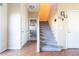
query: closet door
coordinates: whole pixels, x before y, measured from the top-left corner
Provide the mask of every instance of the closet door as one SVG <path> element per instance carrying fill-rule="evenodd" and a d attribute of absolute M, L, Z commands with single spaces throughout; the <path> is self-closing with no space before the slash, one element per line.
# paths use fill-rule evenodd
<path fill-rule="evenodd" d="M 27 43 L 29 38 L 28 37 L 28 32 L 29 34 L 28 27 L 28 13 L 27 8 L 27 4 L 25 5 L 26 4 L 21 4 L 21 47 L 22 47 Z"/>
<path fill-rule="evenodd" d="M 0 4 L 0 53 L 6 50 L 7 48 L 7 4 Z"/>
<path fill-rule="evenodd" d="M 67 41 L 68 45 L 67 43 L 69 49 L 70 48 L 79 48 L 79 10 L 72 10 L 68 12 L 68 30 L 69 28 L 68 35 L 68 43 Z"/>
<path fill-rule="evenodd" d="M 12 49 L 20 49 L 21 47 L 20 42 L 21 36 L 20 38 L 21 34 L 20 31 L 21 33 L 21 22 L 20 24 L 21 20 L 20 9 L 20 4 L 18 3 L 19 4 L 15 3 L 11 3 L 13 4 L 8 4 L 8 33 L 9 31 L 8 35 L 10 35 L 8 37 L 9 41 L 8 39 L 9 43 L 8 42 L 9 47 L 7 48 Z"/>

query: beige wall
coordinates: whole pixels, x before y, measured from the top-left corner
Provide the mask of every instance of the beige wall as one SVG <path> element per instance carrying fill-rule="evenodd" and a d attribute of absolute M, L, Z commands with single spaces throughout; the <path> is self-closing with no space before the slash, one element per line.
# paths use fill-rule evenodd
<path fill-rule="evenodd" d="M 63 10 L 67 11 L 68 10 L 79 10 L 79 4 L 77 3 L 61 3 L 59 4 L 52 4 L 52 8 L 50 12 L 50 16 L 48 21 L 51 28 L 52 28 L 55 16 L 56 17 L 58 17 L 60 9 L 62 11 Z"/>
<path fill-rule="evenodd" d="M 62 4 L 58 4 L 58 8 L 62 10 L 73 10 L 71 9 L 79 10 L 79 3 L 60 3 Z"/>
<path fill-rule="evenodd" d="M 51 27 L 52 27 L 53 21 L 55 14 L 57 15 L 58 11 L 63 10 L 67 11 L 68 10 L 73 10 L 71 9 L 75 10 L 79 10 L 79 4 L 77 3 L 62 3 L 58 4 L 52 4 L 52 7 L 50 8 L 52 8 L 50 12 L 49 21 L 48 19 L 50 26 Z M 57 10 L 56 11 L 56 9 L 57 9 Z"/>
<path fill-rule="evenodd" d="M 79 4 L 77 3 L 62 3 L 58 4 L 52 4 L 52 8 L 54 9 L 51 9 L 49 22 L 51 26 L 52 24 L 51 23 L 53 18 L 54 18 L 54 16 L 58 11 L 63 10 L 67 11 L 68 10 L 79 10 Z M 57 11 L 53 10 L 57 7 Z"/>

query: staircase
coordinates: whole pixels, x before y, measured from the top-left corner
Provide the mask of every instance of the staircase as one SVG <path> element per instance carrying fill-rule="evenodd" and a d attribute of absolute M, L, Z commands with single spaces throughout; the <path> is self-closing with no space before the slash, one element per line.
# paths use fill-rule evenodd
<path fill-rule="evenodd" d="M 40 22 L 40 47 L 41 51 L 61 51 L 61 48 L 57 45 L 57 41 L 56 41 L 54 36 L 50 28 L 49 27 L 48 22 Z"/>

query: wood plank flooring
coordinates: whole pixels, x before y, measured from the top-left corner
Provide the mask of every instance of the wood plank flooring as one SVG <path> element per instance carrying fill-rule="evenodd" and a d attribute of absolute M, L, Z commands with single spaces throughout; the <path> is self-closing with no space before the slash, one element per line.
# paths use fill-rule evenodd
<path fill-rule="evenodd" d="M 63 50 L 59 52 L 55 51 L 56 52 L 43 52 L 37 53 L 36 50 L 36 41 L 30 41 L 20 50 L 7 50 L 0 54 L 0 56 L 79 56 L 79 49 L 71 49 Z"/>

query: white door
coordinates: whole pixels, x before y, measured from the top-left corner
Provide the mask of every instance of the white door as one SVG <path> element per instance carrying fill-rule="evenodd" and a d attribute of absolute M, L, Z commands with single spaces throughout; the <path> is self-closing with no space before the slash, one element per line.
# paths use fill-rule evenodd
<path fill-rule="evenodd" d="M 14 3 L 10 4 L 8 4 L 8 40 L 9 38 L 8 42 L 9 40 L 8 46 L 9 44 L 8 49 L 20 49 L 21 47 L 21 16 L 20 12 L 21 14 L 20 9 L 20 4 Z"/>
<path fill-rule="evenodd" d="M 68 42 L 67 45 L 68 43 L 68 48 L 79 48 L 79 11 L 77 10 L 73 10 L 75 11 L 69 11 L 68 14 L 68 30 L 69 28 L 68 33 Z"/>
<path fill-rule="evenodd" d="M 27 43 L 28 39 L 28 32 L 29 34 L 28 27 L 28 16 L 27 5 L 23 4 L 21 4 L 21 47 L 22 47 Z"/>
<path fill-rule="evenodd" d="M 27 43 L 28 39 L 28 32 L 29 34 L 28 29 L 28 19 L 24 19 L 23 17 L 22 22 L 21 27 L 22 25 L 21 34 L 22 35 L 21 38 L 22 36 L 21 45 L 23 46 Z M 26 14 L 26 16 L 27 16 L 27 15 Z"/>
<path fill-rule="evenodd" d="M 20 49 L 20 14 L 18 13 L 12 13 L 10 14 L 9 27 L 9 49 Z"/>
<path fill-rule="evenodd" d="M 5 4 L 0 4 L 0 53 L 6 50 L 7 48 L 7 5 Z"/>

